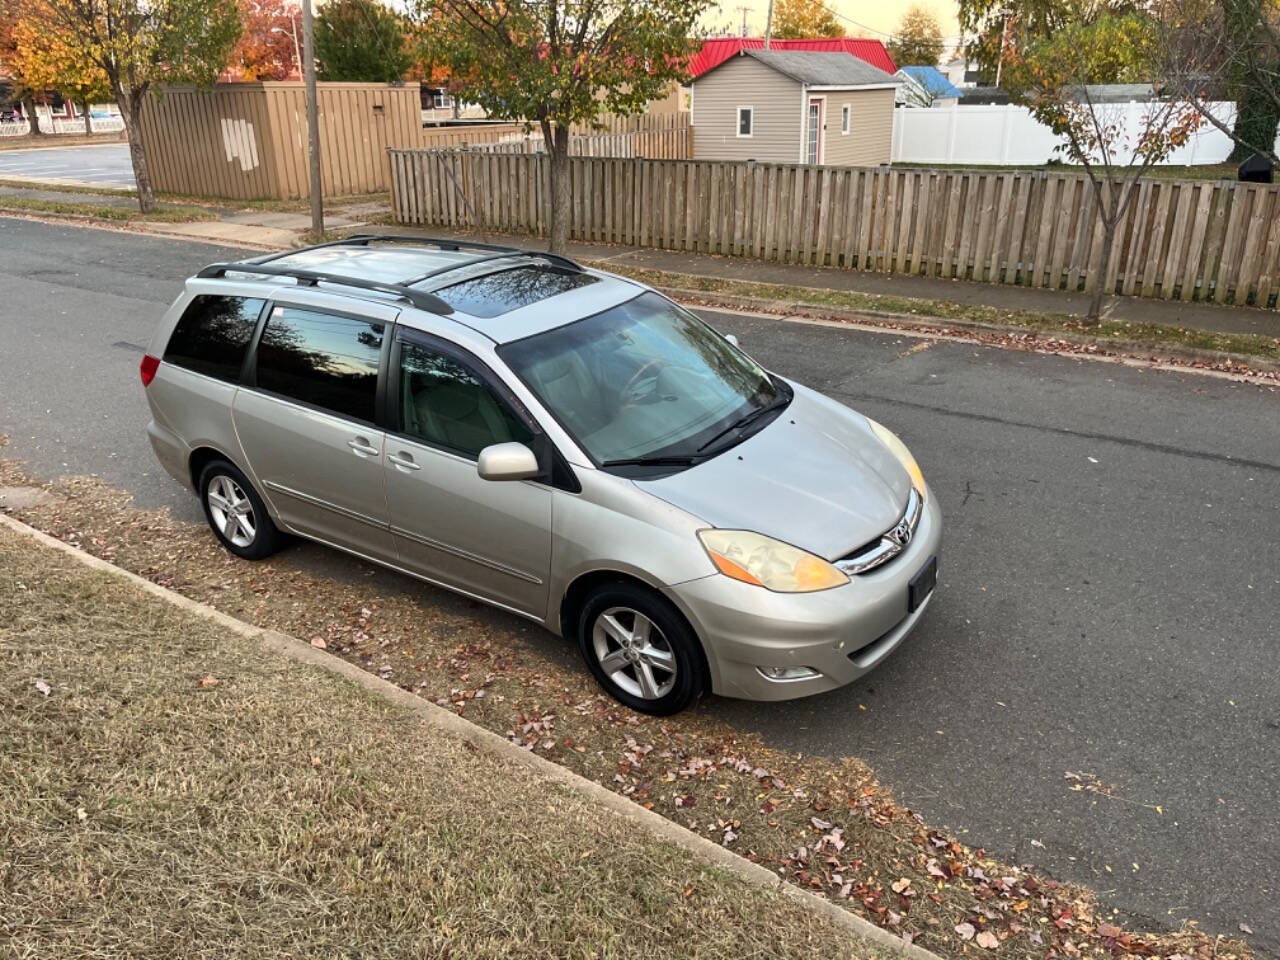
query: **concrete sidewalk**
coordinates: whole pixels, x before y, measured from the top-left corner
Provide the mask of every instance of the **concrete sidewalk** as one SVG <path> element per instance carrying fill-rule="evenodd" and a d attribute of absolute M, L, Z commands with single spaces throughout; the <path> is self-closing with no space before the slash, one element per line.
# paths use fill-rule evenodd
<path fill-rule="evenodd" d="M 682 273 L 735 281 L 780 284 L 793 287 L 933 300 L 1007 310 L 1085 316 L 1089 299 L 1082 294 L 1016 286 L 779 263 L 751 259 L 597 243 L 570 242 L 567 253 L 577 259 L 612 261 L 625 266 Z M 1280 336 L 1280 313 L 1249 307 L 1113 296 L 1104 300 L 1104 317 L 1123 322 L 1185 327 L 1216 332 Z M 464 238 L 534 247 L 546 245 L 543 238 L 431 228 L 413 229 L 393 226 L 378 228 L 378 232 L 402 234 L 423 233 L 441 237 Z"/>
<path fill-rule="evenodd" d="M 1085 316 L 1089 299 L 1083 294 L 1017 286 L 789 264 L 706 254 L 577 241 L 569 243 L 568 254 L 574 258 L 742 282 L 764 282 L 792 287 L 901 298 L 915 298 L 1011 311 Z M 1104 300 L 1104 316 L 1112 321 L 1180 327 L 1226 334 L 1248 334 L 1280 337 L 1280 312 L 1249 307 L 1112 296 Z M 206 222 L 146 224 L 147 229 L 182 238 L 278 249 L 302 243 L 311 223 L 306 212 L 279 212 L 238 208 L 230 200 L 225 207 L 212 207 L 219 220 Z M 384 201 L 345 200 L 326 211 L 325 231 L 414 234 L 505 243 L 533 248 L 545 247 L 545 238 L 443 228 L 409 228 L 382 224 L 390 210 Z M 73 202 L 133 203 L 132 199 L 53 190 L 37 191 L 45 199 L 63 198 Z M 20 192 L 11 187 L 0 187 L 0 207 L 5 193 Z"/>

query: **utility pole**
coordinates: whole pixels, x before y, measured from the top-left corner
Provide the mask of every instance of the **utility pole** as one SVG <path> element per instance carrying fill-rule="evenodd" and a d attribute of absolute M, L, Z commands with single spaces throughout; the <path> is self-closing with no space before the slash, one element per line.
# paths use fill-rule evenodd
<path fill-rule="evenodd" d="M 771 42 L 772 22 L 774 4 L 774 0 L 769 0 L 766 21 L 766 27 L 764 41 L 764 49 L 769 51 Z"/>
<path fill-rule="evenodd" d="M 1009 18 L 1006 16 L 1002 25 L 1002 32 L 995 84 L 996 89 L 1000 87 L 1002 72 L 1002 68 L 1008 41 L 1008 36 Z"/>
<path fill-rule="evenodd" d="M 747 17 L 752 8 L 750 6 L 742 5 L 737 8 L 742 12 L 742 20 L 740 34 L 743 38 L 748 36 L 748 26 Z"/>
<path fill-rule="evenodd" d="M 318 119 L 318 110 L 314 39 L 314 22 L 311 0 L 302 0 L 304 69 L 308 128 L 310 175 L 310 198 L 313 240 L 320 242 L 324 232 L 323 209 Z"/>

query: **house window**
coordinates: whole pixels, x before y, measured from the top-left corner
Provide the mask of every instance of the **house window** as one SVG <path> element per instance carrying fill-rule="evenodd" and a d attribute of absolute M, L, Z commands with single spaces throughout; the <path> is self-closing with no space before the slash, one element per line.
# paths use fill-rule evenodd
<path fill-rule="evenodd" d="M 850 128 L 851 105 L 847 104 L 843 104 L 841 112 L 841 135 L 848 135 Z"/>
<path fill-rule="evenodd" d="M 751 137 L 753 134 L 753 106 L 739 106 L 737 112 L 737 136 L 743 138 Z"/>

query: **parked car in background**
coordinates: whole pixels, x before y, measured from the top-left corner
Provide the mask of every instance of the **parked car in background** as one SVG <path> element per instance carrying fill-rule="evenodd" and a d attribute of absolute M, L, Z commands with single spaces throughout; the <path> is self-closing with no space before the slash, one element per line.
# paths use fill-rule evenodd
<path fill-rule="evenodd" d="M 845 685 L 883 660 L 919 621 L 933 594 L 941 532 L 939 508 L 910 452 L 888 429 L 814 391 L 765 370 L 731 340 L 651 288 L 544 253 L 428 239 L 357 237 L 256 260 L 212 265 L 190 280 L 159 326 L 140 371 L 153 417 L 147 434 L 164 468 L 197 491 L 214 534 L 236 556 L 259 560 L 281 547 L 286 533 L 305 536 L 509 610 L 576 641 L 592 674 L 612 696 L 640 711 L 662 715 L 680 710 L 705 691 L 769 701 L 804 696 Z"/>

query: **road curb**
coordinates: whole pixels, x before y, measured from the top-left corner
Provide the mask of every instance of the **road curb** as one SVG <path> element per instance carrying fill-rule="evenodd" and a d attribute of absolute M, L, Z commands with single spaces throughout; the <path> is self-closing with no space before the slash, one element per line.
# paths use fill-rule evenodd
<path fill-rule="evenodd" d="M 1243 354 L 1179 346 L 1161 342 L 1093 337 L 1086 333 L 1046 330 L 1031 327 L 929 317 L 891 312 L 874 312 L 801 301 L 768 299 L 667 286 L 657 286 L 660 291 L 674 299 L 712 308 L 747 309 L 771 315 L 802 317 L 879 326 L 907 327 L 927 333 L 954 332 L 975 332 L 1018 335 L 1033 340 L 1058 340 L 1084 346 L 1094 346 L 1111 354 L 1142 359 L 1166 360 L 1240 366 L 1240 373 L 1280 373 L 1280 363 Z M 608 264 L 599 267 L 608 271 Z"/>
<path fill-rule="evenodd" d="M 321 668 L 416 713 L 424 723 L 448 735 L 463 739 L 500 760 L 515 763 L 583 795 L 612 812 L 626 818 L 649 833 L 703 859 L 752 886 L 775 891 L 854 935 L 911 960 L 942 960 L 936 954 L 900 938 L 832 902 L 790 884 L 776 874 L 578 774 L 518 746 L 473 723 L 347 661 L 282 632 L 254 626 L 155 583 L 45 533 L 6 514 L 0 512 L 0 526 L 70 556 L 88 568 L 121 577 L 169 604 L 211 621 L 240 636 L 264 643 L 269 649 L 301 663 Z"/>

